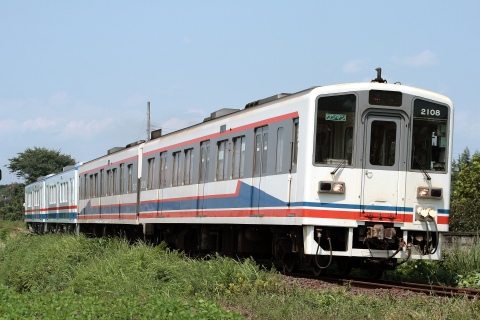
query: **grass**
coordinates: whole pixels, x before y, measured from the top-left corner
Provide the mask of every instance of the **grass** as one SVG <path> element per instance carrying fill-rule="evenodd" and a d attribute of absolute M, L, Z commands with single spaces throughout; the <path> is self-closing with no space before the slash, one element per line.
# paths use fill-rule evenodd
<path fill-rule="evenodd" d="M 438 261 L 418 260 L 410 260 L 406 263 L 400 266 L 393 272 L 387 273 L 387 278 L 389 279 L 416 282 L 437 284 L 472 288 L 476 289 L 480 289 L 480 242 L 478 238 L 476 242 L 472 247 L 458 247 L 452 250 L 443 252 L 442 260 Z"/>
<path fill-rule="evenodd" d="M 238 261 L 218 256 L 211 256 L 204 259 L 191 259 L 178 252 L 169 250 L 162 246 L 152 247 L 140 242 L 131 244 L 121 239 L 87 238 L 83 236 L 49 235 L 39 236 L 18 234 L 6 237 L 4 247 L 0 249 L 0 319 L 89 319 L 150 319 L 154 318 L 187 319 L 237 319 L 245 317 L 252 319 L 357 319 L 361 318 L 400 319 L 408 318 L 429 319 L 451 319 L 480 318 L 480 303 L 464 299 L 442 299 L 430 297 L 412 297 L 406 300 L 397 300 L 392 296 L 377 297 L 352 294 L 347 286 L 321 291 L 314 291 L 294 286 L 287 286 L 277 272 L 263 269 L 250 260 Z"/>

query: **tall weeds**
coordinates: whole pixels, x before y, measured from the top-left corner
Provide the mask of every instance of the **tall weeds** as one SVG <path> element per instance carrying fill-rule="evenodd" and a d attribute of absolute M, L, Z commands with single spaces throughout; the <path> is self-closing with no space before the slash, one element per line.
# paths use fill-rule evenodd
<path fill-rule="evenodd" d="M 179 252 L 168 250 L 162 245 L 153 247 L 140 242 L 132 244 L 122 239 L 88 238 L 81 236 L 53 235 L 36 236 L 30 235 L 19 235 L 14 237 L 6 237 L 5 246 L 0 247 L 0 318 L 15 319 L 29 318 L 42 319 L 60 318 L 131 319 L 169 318 L 174 319 L 196 318 L 207 319 L 235 319 L 243 315 L 252 319 L 307 319 L 330 318 L 344 319 L 375 318 L 401 319 L 410 318 L 473 318 L 480 313 L 480 304 L 464 299 L 443 301 L 427 298 L 412 298 L 405 301 L 397 300 L 392 296 L 372 297 L 350 294 L 348 288 L 342 287 L 319 291 L 309 290 L 298 286 L 285 284 L 282 277 L 274 271 L 265 270 L 249 259 L 239 261 L 215 255 L 199 259 L 191 259 Z"/>

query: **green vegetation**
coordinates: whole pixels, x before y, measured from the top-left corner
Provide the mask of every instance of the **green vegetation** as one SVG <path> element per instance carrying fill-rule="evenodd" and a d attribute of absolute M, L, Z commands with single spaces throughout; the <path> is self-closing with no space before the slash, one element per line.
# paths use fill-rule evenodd
<path fill-rule="evenodd" d="M 18 153 L 17 157 L 10 158 L 7 166 L 10 172 L 15 173 L 18 178 L 24 179 L 25 183 L 28 184 L 35 182 L 39 177 L 61 172 L 64 167 L 69 165 L 73 165 L 77 162 L 69 155 L 61 154 L 59 150 L 50 150 L 50 149 L 34 147 L 33 149 L 28 148 L 23 152 Z"/>
<path fill-rule="evenodd" d="M 458 160 L 453 162 L 452 167 L 453 171 L 452 176 L 450 226 L 450 231 L 476 232 L 480 230 L 480 154 L 478 151 L 471 155 L 469 149 L 465 148 L 464 152 L 459 156 Z"/>
<path fill-rule="evenodd" d="M 6 221 L 19 221 L 23 220 L 24 212 L 24 200 L 25 184 L 13 183 L 7 186 L 5 185 L 0 186 L 0 219 Z"/>
<path fill-rule="evenodd" d="M 427 283 L 480 289 L 480 241 L 477 240 L 476 244 L 472 247 L 459 247 L 450 251 L 444 251 L 443 256 L 441 261 L 416 260 L 410 260 L 406 263 L 400 266 L 393 272 L 386 273 L 388 279 L 423 283 Z"/>
<path fill-rule="evenodd" d="M 480 317 L 480 304 L 466 299 L 441 299 L 430 297 L 412 297 L 405 300 L 398 300 L 391 295 L 379 297 L 352 294 L 347 286 L 319 291 L 309 290 L 293 285 L 287 285 L 278 273 L 262 269 L 249 259 L 239 262 L 228 258 L 213 256 L 203 259 L 191 259 L 178 252 L 167 250 L 163 245 L 154 247 L 139 242 L 131 244 L 121 239 L 89 238 L 83 236 L 51 235 L 38 236 L 13 233 L 7 233 L 0 241 L 0 319 L 7 319 L 68 319 L 146 319 L 159 318 L 182 319 L 236 319 L 244 317 L 255 319 L 307 319 L 332 318 L 343 319 L 376 318 L 402 319 L 407 318 L 440 318 L 459 319 Z"/>

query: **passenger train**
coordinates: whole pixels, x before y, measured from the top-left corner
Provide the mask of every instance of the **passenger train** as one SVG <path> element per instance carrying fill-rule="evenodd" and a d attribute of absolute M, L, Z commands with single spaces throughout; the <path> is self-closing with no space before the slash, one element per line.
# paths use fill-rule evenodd
<path fill-rule="evenodd" d="M 237 256 L 268 257 L 288 271 L 298 268 L 311 268 L 317 276 L 330 265 L 337 266 L 339 272 L 345 274 L 353 267 L 362 267 L 377 275 L 410 259 L 441 259 L 442 233 L 448 232 L 453 122 L 453 105 L 450 99 L 440 94 L 399 84 L 387 84 L 379 74 L 372 82 L 313 87 L 293 94 L 279 94 L 249 103 L 243 109 L 222 109 L 213 113 L 201 123 L 164 135 L 159 130 L 151 133 L 151 139 L 108 150 L 105 156 L 64 169 L 61 173 L 47 176 L 26 187 L 25 220 L 28 228 L 40 233 L 64 230 L 99 235 L 123 234 L 142 237 L 154 242 L 164 241 L 172 247 L 187 252 L 216 252 Z"/>

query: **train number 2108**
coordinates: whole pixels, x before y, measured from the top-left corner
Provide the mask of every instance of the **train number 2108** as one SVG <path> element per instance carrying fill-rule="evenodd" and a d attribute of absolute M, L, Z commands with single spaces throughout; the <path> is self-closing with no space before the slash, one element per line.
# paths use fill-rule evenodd
<path fill-rule="evenodd" d="M 423 109 L 422 107 L 421 111 L 421 115 L 432 116 L 440 116 L 440 110 L 436 109 Z"/>

